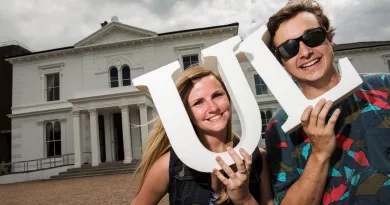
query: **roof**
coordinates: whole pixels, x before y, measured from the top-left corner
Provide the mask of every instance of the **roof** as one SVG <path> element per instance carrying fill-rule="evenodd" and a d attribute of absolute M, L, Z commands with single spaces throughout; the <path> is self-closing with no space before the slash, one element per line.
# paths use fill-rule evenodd
<path fill-rule="evenodd" d="M 44 50 L 35 52 L 20 54 L 21 55 L 10 56 L 6 58 L 8 58 L 21 57 L 31 55 L 43 53 L 55 51 L 65 50 L 74 48 L 74 46 L 70 46 L 68 47 L 64 47 L 47 50 Z"/>
<path fill-rule="evenodd" d="M 372 41 L 370 42 L 359 42 L 351 43 L 341 44 L 337 44 L 335 47 L 335 51 L 339 51 L 348 50 L 357 49 L 366 48 L 375 47 L 388 46 L 390 45 L 390 41 Z"/>
<path fill-rule="evenodd" d="M 158 34 L 158 36 L 170 35 L 173 34 L 189 32 L 205 30 L 221 28 L 235 26 L 239 26 L 239 23 L 236 22 L 236 23 L 227 24 L 223 25 L 208 27 L 197 28 L 193 29 L 181 30 L 169 32 L 163 33 Z"/>
<path fill-rule="evenodd" d="M 227 25 L 221 25 L 209 27 L 196 28 L 194 29 L 181 30 L 170 32 L 158 34 L 156 35 L 161 36 L 171 35 L 173 34 L 191 32 L 196 31 L 200 31 L 205 30 L 222 28 L 234 26 L 239 26 L 239 23 L 235 22 L 237 23 L 225 24 Z M 70 46 L 66 47 L 58 48 L 48 50 L 44 50 L 36 52 L 34 52 L 26 54 L 17 55 L 8 57 L 9 58 L 21 57 L 25 56 L 32 55 L 49 52 L 56 51 L 71 49 L 75 48 L 75 46 Z"/>

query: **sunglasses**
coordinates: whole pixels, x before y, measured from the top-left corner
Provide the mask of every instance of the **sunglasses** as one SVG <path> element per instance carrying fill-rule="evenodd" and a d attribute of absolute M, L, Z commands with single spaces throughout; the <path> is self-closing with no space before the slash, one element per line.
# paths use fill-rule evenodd
<path fill-rule="evenodd" d="M 306 45 L 312 48 L 318 46 L 324 42 L 326 37 L 326 32 L 324 28 L 323 27 L 319 27 L 314 29 L 306 31 L 303 35 L 295 39 L 292 39 L 288 40 L 276 48 L 275 51 L 277 53 L 284 59 L 286 60 L 293 57 L 298 54 L 300 45 L 299 44 L 300 40 L 301 41 Z"/>

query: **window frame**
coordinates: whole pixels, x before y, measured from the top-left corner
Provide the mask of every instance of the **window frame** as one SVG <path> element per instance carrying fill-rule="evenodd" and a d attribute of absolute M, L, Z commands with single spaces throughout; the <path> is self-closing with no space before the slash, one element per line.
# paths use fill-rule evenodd
<path fill-rule="evenodd" d="M 43 103 L 48 103 L 55 102 L 57 101 L 47 101 L 47 92 L 46 87 L 47 89 L 46 82 L 46 75 L 52 74 L 55 73 L 59 73 L 59 102 L 62 98 L 61 99 L 62 89 L 62 81 L 63 73 L 62 71 L 65 66 L 65 63 L 63 62 L 59 62 L 61 63 L 55 63 L 42 65 L 38 66 L 38 68 L 40 72 L 41 87 L 40 91 L 41 99 Z"/>
<path fill-rule="evenodd" d="M 270 95 L 270 90 L 269 90 L 267 85 L 265 84 L 264 80 L 262 80 L 261 76 L 257 73 L 253 73 L 253 79 L 254 89 L 254 93 L 257 97 L 258 96 Z M 262 86 L 263 84 L 266 87 L 266 93 L 261 92 L 260 94 L 257 93 L 257 89 L 256 85 Z M 259 76 L 260 84 L 256 84 L 256 76 Z M 262 81 L 263 83 L 262 85 L 261 83 Z"/>
<path fill-rule="evenodd" d="M 61 86 L 60 73 L 58 72 L 52 72 L 48 73 L 45 73 L 44 75 L 45 81 L 44 85 L 45 89 L 44 93 L 45 97 L 45 101 L 48 102 L 53 102 L 58 101 L 62 98 L 60 97 L 61 93 Z M 57 88 L 55 85 L 52 87 L 50 88 L 53 89 L 58 88 L 58 99 L 55 99 L 55 94 L 53 91 L 53 100 L 49 100 L 48 97 L 49 97 L 48 94 L 49 87 L 48 86 L 48 77 L 51 76 L 55 76 L 53 75 L 58 75 L 58 84 Z M 55 80 L 55 77 L 52 78 L 54 78 L 53 81 Z"/>
<path fill-rule="evenodd" d="M 175 51 L 180 64 L 183 70 L 184 70 L 183 56 L 196 55 L 198 55 L 198 63 L 200 64 L 202 63 L 202 59 L 200 58 L 201 50 L 205 47 L 204 44 L 191 44 L 193 45 L 189 45 L 174 47 L 174 51 Z"/>
<path fill-rule="evenodd" d="M 126 64 L 121 67 L 121 72 L 120 70 L 121 74 L 121 77 L 122 87 L 126 86 L 130 86 L 132 85 L 131 74 L 131 70 L 129 65 Z M 130 69 L 129 70 L 129 77 L 127 80 L 127 78 L 125 79 L 124 77 L 123 70 L 126 68 Z M 130 82 L 129 83 L 128 85 L 124 85 L 125 80 Z"/>
<path fill-rule="evenodd" d="M 63 152 L 62 141 L 62 125 L 60 120 L 52 120 L 48 121 L 45 121 L 44 126 L 44 156 L 46 156 L 46 158 L 56 157 L 61 156 Z M 50 133 L 48 133 L 48 129 L 47 127 L 50 123 L 52 126 L 52 140 L 48 139 Z M 55 129 L 57 124 L 59 129 L 57 133 L 59 135 L 59 139 L 56 139 L 56 133 Z M 52 155 L 49 153 L 51 149 L 49 149 L 50 144 L 53 144 L 53 155 Z M 59 153 L 56 153 L 56 143 L 58 143 L 57 147 L 60 149 Z"/>
<path fill-rule="evenodd" d="M 184 70 L 191 66 L 195 64 L 199 64 L 199 59 L 200 61 L 199 56 L 199 54 L 195 53 L 197 54 L 192 54 L 182 55 L 181 58 L 183 64 L 183 68 Z M 190 65 L 186 67 L 185 68 L 184 62 L 184 58 L 185 58 L 188 57 L 190 58 L 190 63 L 189 61 Z M 196 63 L 192 63 L 192 62 L 191 58 L 196 56 L 198 60 L 197 61 Z"/>
<path fill-rule="evenodd" d="M 119 72 L 120 74 L 120 69 L 119 69 L 115 66 L 111 66 L 108 71 L 109 84 L 109 88 L 114 88 L 121 87 L 121 82 Z M 116 81 L 112 81 L 111 74 L 112 69 L 116 68 L 114 69 L 116 69 L 117 79 Z M 114 82 L 117 82 L 117 86 L 116 87 L 112 87 L 112 83 Z"/>

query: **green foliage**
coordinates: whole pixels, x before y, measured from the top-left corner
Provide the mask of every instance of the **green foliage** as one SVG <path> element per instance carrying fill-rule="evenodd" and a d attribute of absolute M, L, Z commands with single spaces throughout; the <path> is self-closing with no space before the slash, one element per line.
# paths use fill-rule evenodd
<path fill-rule="evenodd" d="M 3 160 L 0 164 L 0 176 L 3 175 L 11 174 L 9 172 L 10 165 L 6 163 L 5 164 Z"/>

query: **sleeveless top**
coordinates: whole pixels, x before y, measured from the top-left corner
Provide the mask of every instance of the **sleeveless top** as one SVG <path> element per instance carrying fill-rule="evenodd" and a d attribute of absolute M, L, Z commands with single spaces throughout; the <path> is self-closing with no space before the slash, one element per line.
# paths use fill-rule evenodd
<path fill-rule="evenodd" d="M 168 185 L 169 200 L 171 205 L 210 205 L 216 197 L 218 201 L 218 194 L 211 188 L 211 173 L 207 173 L 199 172 L 185 165 L 177 156 L 173 149 L 171 147 L 170 151 L 169 174 L 169 187 Z M 258 148 L 256 148 L 252 155 L 252 167 L 250 171 L 249 188 L 252 195 L 260 205 L 260 183 L 261 179 L 260 176 L 262 169 L 262 160 L 260 152 Z M 238 140 L 233 140 L 233 145 L 238 144 Z M 233 203 L 225 202 L 225 205 L 231 204 Z"/>

